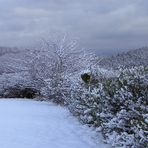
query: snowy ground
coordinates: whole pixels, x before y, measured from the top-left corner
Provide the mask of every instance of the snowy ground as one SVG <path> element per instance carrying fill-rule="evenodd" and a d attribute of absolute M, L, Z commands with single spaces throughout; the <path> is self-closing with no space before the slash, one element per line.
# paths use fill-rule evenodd
<path fill-rule="evenodd" d="M 90 129 L 84 126 L 80 125 L 78 121 L 69 114 L 67 110 L 62 107 L 54 105 L 55 104 L 44 102 L 39 102 L 30 100 L 10 99 L 6 100 L 0 98 L 0 148 L 107 148 L 107 146 L 97 139 L 92 138 L 97 137 L 94 132 Z"/>

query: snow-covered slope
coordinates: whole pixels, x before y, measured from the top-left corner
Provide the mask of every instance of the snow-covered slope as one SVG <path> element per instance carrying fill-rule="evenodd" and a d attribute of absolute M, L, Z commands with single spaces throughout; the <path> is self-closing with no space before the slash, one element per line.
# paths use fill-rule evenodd
<path fill-rule="evenodd" d="M 29 59 L 27 53 L 28 55 L 29 51 L 28 49 L 23 49 L 21 50 L 20 48 L 20 50 L 12 52 L 11 51 L 1 55 L 0 56 L 0 75 L 4 73 L 13 73 L 25 71 L 27 69 L 27 65 L 26 63 L 31 59 Z M 1 54 L 1 50 L 0 53 Z"/>
<path fill-rule="evenodd" d="M 147 66 L 148 64 L 148 47 L 144 47 L 139 49 L 133 50 L 131 50 L 127 52 L 122 53 L 109 57 L 102 59 L 99 64 L 100 66 L 108 69 L 109 68 L 116 69 L 120 66 L 129 67 L 129 68 L 133 66 L 140 66 L 142 65 Z"/>
<path fill-rule="evenodd" d="M 0 99 L 0 148 L 99 148 L 107 148 L 107 145 L 103 144 L 102 142 L 98 143 L 98 139 L 94 139 L 94 137 L 97 137 L 95 132 L 88 128 L 79 124 L 79 122 L 69 114 L 67 110 L 59 106 L 57 106 L 51 103 L 43 102 L 39 102 L 30 100 L 10 99 Z"/>

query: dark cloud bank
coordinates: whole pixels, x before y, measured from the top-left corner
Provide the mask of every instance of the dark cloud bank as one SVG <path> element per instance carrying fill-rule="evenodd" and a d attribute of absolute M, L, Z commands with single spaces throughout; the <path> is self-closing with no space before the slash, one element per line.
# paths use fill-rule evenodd
<path fill-rule="evenodd" d="M 110 52 L 117 49 L 121 49 L 136 48 L 147 45 L 148 31 L 148 10 L 147 8 L 148 4 L 148 0 L 0 0 L 0 46 L 25 46 L 32 45 L 41 37 L 46 37 L 51 34 L 49 33 L 54 31 L 59 32 L 67 32 L 71 34 L 76 37 L 80 37 L 80 42 L 83 47 L 94 49 L 98 52 Z"/>

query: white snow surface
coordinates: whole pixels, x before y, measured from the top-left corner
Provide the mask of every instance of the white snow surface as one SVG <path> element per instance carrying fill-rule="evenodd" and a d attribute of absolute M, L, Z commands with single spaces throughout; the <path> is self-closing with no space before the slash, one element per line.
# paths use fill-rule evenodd
<path fill-rule="evenodd" d="M 100 142 L 97 134 L 91 129 L 79 123 L 76 118 L 72 117 L 68 111 L 68 110 L 63 107 L 58 106 L 52 103 L 46 102 L 42 102 L 24 99 L 0 99 L 0 148 L 108 148 L 108 146 L 104 144 L 100 139 Z"/>

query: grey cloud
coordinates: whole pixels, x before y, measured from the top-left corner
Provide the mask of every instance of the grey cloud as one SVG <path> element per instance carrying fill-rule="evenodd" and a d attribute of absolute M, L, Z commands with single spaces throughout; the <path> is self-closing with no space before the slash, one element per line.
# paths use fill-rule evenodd
<path fill-rule="evenodd" d="M 80 38 L 80 42 L 82 46 L 93 49 L 98 50 L 108 49 L 123 48 L 133 48 L 147 45 L 148 30 L 147 25 L 148 27 L 148 12 L 147 8 L 148 2 L 147 0 L 123 0 L 125 1 L 114 0 L 54 0 L 0 0 L 0 35 L 1 33 L 0 41 L 0 45 L 19 46 L 34 44 L 37 38 L 43 37 L 47 37 L 51 31 L 67 32 L 75 36 Z"/>

